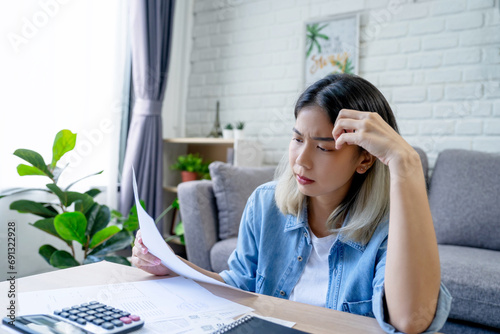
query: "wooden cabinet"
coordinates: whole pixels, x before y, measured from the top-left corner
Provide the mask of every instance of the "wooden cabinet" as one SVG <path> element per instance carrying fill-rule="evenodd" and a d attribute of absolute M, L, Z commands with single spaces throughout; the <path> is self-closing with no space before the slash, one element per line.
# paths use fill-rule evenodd
<path fill-rule="evenodd" d="M 193 153 L 197 153 L 202 157 L 205 162 L 221 161 L 226 162 L 230 159 L 234 165 L 239 166 L 258 167 L 262 165 L 263 159 L 263 153 L 260 145 L 256 140 L 246 139 L 240 139 L 236 140 L 232 139 L 212 138 L 170 138 L 163 141 L 163 174 L 164 204 L 165 208 L 169 206 L 177 196 L 177 186 L 181 181 L 180 171 L 171 169 L 170 166 L 176 162 L 178 156 Z M 164 218 L 164 230 L 167 236 L 171 232 L 177 218 L 175 212 L 172 212 Z"/>

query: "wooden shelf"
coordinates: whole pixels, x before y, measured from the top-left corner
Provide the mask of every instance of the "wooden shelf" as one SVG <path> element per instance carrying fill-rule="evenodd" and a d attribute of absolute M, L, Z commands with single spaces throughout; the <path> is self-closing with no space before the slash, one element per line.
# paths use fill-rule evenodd
<path fill-rule="evenodd" d="M 175 186 L 165 186 L 162 188 L 166 191 L 174 193 L 177 193 L 177 187 Z"/>

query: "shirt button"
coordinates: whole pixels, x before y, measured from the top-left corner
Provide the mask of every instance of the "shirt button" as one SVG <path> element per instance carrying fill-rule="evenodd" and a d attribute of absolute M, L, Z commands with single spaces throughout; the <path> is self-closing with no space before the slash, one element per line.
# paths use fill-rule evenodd
<path fill-rule="evenodd" d="M 307 237 L 307 233 L 305 232 L 304 232 L 304 237 L 308 238 Z"/>
<path fill-rule="evenodd" d="M 287 295 L 286 294 L 284 291 L 280 291 L 280 295 L 283 296 Z"/>
<path fill-rule="evenodd" d="M 299 262 L 302 261 L 303 257 L 302 259 L 302 256 L 298 256 L 297 258 Z"/>

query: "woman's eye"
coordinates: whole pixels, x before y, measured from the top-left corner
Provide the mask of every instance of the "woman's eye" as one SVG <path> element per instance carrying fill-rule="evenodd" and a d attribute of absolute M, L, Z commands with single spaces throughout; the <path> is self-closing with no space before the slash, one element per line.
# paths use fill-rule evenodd
<path fill-rule="evenodd" d="M 317 147 L 317 148 L 324 152 L 329 152 L 333 150 L 328 149 L 318 146 Z"/>
<path fill-rule="evenodd" d="M 298 138 L 294 138 L 296 137 L 292 138 L 292 140 L 298 142 L 298 143 L 302 143 L 302 140 Z"/>

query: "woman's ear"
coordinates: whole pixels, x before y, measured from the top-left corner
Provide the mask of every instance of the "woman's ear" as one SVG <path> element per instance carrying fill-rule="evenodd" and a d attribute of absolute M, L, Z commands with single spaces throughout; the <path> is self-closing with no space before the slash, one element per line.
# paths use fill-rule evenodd
<path fill-rule="evenodd" d="M 356 169 L 356 173 L 363 174 L 369 170 L 375 162 L 376 158 L 371 154 L 368 151 L 364 150 L 361 154 L 360 160 L 361 158 L 361 160 Z"/>

